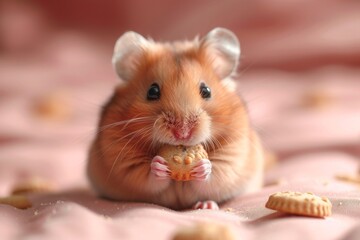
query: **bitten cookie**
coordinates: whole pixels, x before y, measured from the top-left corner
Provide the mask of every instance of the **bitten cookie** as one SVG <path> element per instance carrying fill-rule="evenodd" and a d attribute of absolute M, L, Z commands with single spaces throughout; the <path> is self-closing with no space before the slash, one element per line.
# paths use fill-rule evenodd
<path fill-rule="evenodd" d="M 306 193 L 286 191 L 287 192 L 278 192 L 271 195 L 268 200 L 265 206 L 270 209 L 276 210 L 282 212 L 305 216 L 318 217 L 322 218 L 323 217 L 330 216 L 331 214 L 332 205 L 328 198 L 324 197 L 320 197 L 315 195 L 311 193 Z"/>
<path fill-rule="evenodd" d="M 162 157 L 167 161 L 169 168 L 171 172 L 171 178 L 178 181 L 188 181 L 192 179 L 191 173 L 190 172 L 193 167 L 199 160 L 204 159 L 208 159 L 208 155 L 202 145 L 198 144 L 198 145 L 187 147 L 181 145 L 177 146 L 167 145 L 164 146 L 159 150 L 158 155 Z"/>

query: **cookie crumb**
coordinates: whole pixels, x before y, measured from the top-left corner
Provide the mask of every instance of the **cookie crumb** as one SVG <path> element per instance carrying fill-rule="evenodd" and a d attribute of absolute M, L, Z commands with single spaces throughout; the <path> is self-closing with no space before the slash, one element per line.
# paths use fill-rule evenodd
<path fill-rule="evenodd" d="M 189 227 L 185 227 L 178 230 L 173 237 L 172 240 L 221 240 L 235 240 L 235 237 L 233 232 L 229 226 L 211 222 L 206 222 L 202 223 L 199 223 L 193 226 Z"/>
<path fill-rule="evenodd" d="M 69 96 L 66 92 L 62 91 L 54 91 L 42 96 L 35 100 L 32 110 L 34 115 L 42 119 L 48 120 L 63 121 L 69 119 L 72 114 L 72 110 L 71 106 L 69 102 Z"/>
<path fill-rule="evenodd" d="M 360 184 L 360 174 L 352 175 L 348 174 L 344 174 L 342 175 L 335 175 L 336 179 L 350 183 L 359 184 Z"/>
<path fill-rule="evenodd" d="M 47 192 L 51 192 L 54 191 L 54 186 L 50 183 L 47 181 L 37 177 L 33 177 L 35 178 L 28 179 L 22 182 L 17 183 L 13 188 L 11 192 L 13 196 L 14 195 L 21 195 L 33 193 Z"/>
<path fill-rule="evenodd" d="M 3 204 L 12 206 L 19 209 L 26 209 L 32 207 L 32 205 L 30 201 L 26 196 L 20 195 L 10 195 L 12 196 L 4 197 L 0 198 L 0 204 Z"/>
<path fill-rule="evenodd" d="M 278 157 L 275 152 L 270 151 L 266 151 L 265 154 L 265 167 L 264 165 L 265 170 L 268 170 L 272 168 L 277 165 L 278 165 L 279 162 Z"/>
<path fill-rule="evenodd" d="M 304 94 L 303 99 L 303 106 L 307 108 L 316 109 L 323 109 L 329 107 L 333 102 L 333 100 L 330 94 L 324 90 L 320 89 L 314 89 Z"/>

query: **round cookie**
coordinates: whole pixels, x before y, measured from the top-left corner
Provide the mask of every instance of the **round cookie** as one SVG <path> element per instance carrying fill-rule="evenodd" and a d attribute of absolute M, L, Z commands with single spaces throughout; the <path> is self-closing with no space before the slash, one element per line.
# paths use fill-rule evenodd
<path fill-rule="evenodd" d="M 18 183 L 13 187 L 12 192 L 13 195 L 21 195 L 35 193 L 47 192 L 51 192 L 55 189 L 53 185 L 49 182 L 45 180 L 40 178 L 34 177 Z"/>
<path fill-rule="evenodd" d="M 271 195 L 268 200 L 265 206 L 270 209 L 276 210 L 282 212 L 305 216 L 318 217 L 322 218 L 323 217 L 330 216 L 331 214 L 332 205 L 328 198 L 324 197 L 320 197 L 315 195 L 311 193 L 306 193 L 286 191 L 287 192 L 278 192 Z"/>
<path fill-rule="evenodd" d="M 162 157 L 167 161 L 169 168 L 171 172 L 171 178 L 178 181 L 188 181 L 192 179 L 190 171 L 197 162 L 202 159 L 208 159 L 208 155 L 204 148 L 201 144 L 188 147 L 180 145 L 176 146 L 170 145 L 165 145 L 159 150 L 158 155 Z"/>

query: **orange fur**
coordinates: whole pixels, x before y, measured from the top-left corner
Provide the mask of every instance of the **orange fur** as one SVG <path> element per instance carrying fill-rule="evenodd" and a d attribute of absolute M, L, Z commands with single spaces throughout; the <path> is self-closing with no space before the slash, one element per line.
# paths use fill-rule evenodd
<path fill-rule="evenodd" d="M 105 197 L 118 200 L 148 202 L 158 204 L 175 209 L 181 209 L 189 207 L 198 201 L 210 199 L 220 203 L 240 194 L 255 190 L 260 187 L 262 182 L 263 160 L 262 147 L 256 135 L 250 126 L 247 113 L 241 98 L 224 87 L 214 70 L 206 50 L 207 46 L 203 46 L 196 40 L 191 43 L 162 44 L 154 43 L 154 47 L 147 49 L 137 63 L 135 75 L 131 80 L 118 86 L 109 102 L 104 106 L 99 125 L 99 131 L 92 145 L 89 156 L 88 173 L 90 181 L 99 194 Z M 165 143 L 175 145 L 179 144 L 190 145 L 202 143 L 209 155 L 209 159 L 212 164 L 212 171 L 210 179 L 204 182 L 177 182 L 170 180 L 159 180 L 154 178 L 150 171 L 150 163 L 160 146 Z M 170 130 L 173 124 L 170 119 L 179 122 L 193 122 L 193 133 L 191 139 L 182 141 L 174 139 Z M 149 87 L 153 82 L 157 82 L 161 87 L 161 99 L 157 101 L 146 101 L 146 94 Z M 199 93 L 199 85 L 202 80 L 212 89 L 212 98 L 208 100 L 202 99 Z"/>

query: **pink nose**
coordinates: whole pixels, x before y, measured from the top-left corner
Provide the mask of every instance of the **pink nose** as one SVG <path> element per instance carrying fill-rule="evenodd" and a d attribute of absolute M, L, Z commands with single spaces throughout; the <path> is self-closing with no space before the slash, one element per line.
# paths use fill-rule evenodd
<path fill-rule="evenodd" d="M 174 128 L 172 131 L 173 134 L 176 139 L 181 140 L 186 140 L 190 138 L 192 133 L 192 129 L 182 128 Z"/>

